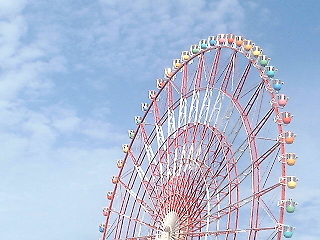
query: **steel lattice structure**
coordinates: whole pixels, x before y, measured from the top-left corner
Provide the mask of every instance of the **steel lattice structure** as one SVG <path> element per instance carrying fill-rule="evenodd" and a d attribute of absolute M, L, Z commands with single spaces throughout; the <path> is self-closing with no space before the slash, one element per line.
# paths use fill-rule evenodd
<path fill-rule="evenodd" d="M 294 142 L 295 133 L 283 129 L 291 122 L 292 114 L 282 111 L 289 97 L 279 93 L 282 82 L 274 77 L 277 71 L 270 63 L 270 59 L 250 40 L 231 34 L 220 34 L 200 41 L 188 51 L 183 51 L 180 58 L 173 61 L 173 67 L 165 69 L 164 79 L 157 79 L 157 91 L 149 91 L 150 103 L 142 103 L 143 117 L 135 116 L 137 128 L 129 131 L 130 144 L 123 144 L 124 159 L 118 161 L 119 173 L 111 178 L 115 188 L 106 194 L 111 204 L 104 208 L 105 223 L 101 224 L 102 239 L 171 239 L 175 240 L 180 239 L 279 239 L 292 236 L 293 227 L 285 224 L 285 212 L 293 213 L 296 203 L 291 199 L 287 199 L 286 188 L 295 188 L 297 180 L 295 176 L 287 176 L 287 165 L 294 165 L 297 157 L 294 153 L 286 153 L 286 145 Z"/>

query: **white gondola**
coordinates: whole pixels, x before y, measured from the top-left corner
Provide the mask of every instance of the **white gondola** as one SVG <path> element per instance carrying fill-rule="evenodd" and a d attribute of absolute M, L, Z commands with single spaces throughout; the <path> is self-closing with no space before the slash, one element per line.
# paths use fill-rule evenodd
<path fill-rule="evenodd" d="M 127 153 L 129 150 L 129 145 L 127 144 L 123 144 L 122 147 L 124 153 Z"/>
<path fill-rule="evenodd" d="M 124 161 L 122 159 L 118 159 L 117 162 L 117 166 L 118 168 L 122 168 L 124 164 Z"/>
<path fill-rule="evenodd" d="M 190 55 L 194 55 L 199 53 L 200 51 L 201 50 L 199 45 L 191 45 L 190 48 L 190 52 L 189 50 L 190 54 Z"/>
<path fill-rule="evenodd" d="M 282 107 L 286 106 L 287 103 L 289 99 L 289 97 L 284 94 L 281 94 L 277 95 L 277 100 L 280 107 Z"/>
<path fill-rule="evenodd" d="M 199 41 L 199 47 L 203 50 L 207 49 L 208 47 L 208 43 L 207 39 L 203 39 Z"/>
<path fill-rule="evenodd" d="M 217 37 L 217 43 L 221 46 L 226 46 L 227 44 L 226 38 L 226 34 L 218 34 Z"/>
<path fill-rule="evenodd" d="M 285 238 L 291 238 L 293 234 L 293 230 L 296 228 L 293 227 L 288 225 L 284 225 L 283 228 L 283 234 Z"/>
<path fill-rule="evenodd" d="M 107 194 L 107 198 L 108 200 L 112 200 L 114 196 L 114 195 L 112 191 L 108 191 Z"/>
<path fill-rule="evenodd" d="M 268 55 L 264 55 L 262 54 L 258 57 L 259 63 L 262 67 L 263 67 L 267 66 L 270 62 L 271 59 L 266 56 Z"/>
<path fill-rule="evenodd" d="M 103 210 L 102 211 L 104 216 L 108 216 L 110 214 L 110 210 L 109 207 L 103 207 Z"/>
<path fill-rule="evenodd" d="M 227 43 L 230 45 L 232 45 L 235 41 L 235 34 L 226 34 Z"/>
<path fill-rule="evenodd" d="M 164 76 L 165 78 L 169 78 L 173 76 L 173 72 L 171 68 L 165 68 L 164 71 Z"/>
<path fill-rule="evenodd" d="M 105 231 L 105 224 L 101 223 L 99 226 L 99 232 L 101 232 L 101 233 Z"/>
<path fill-rule="evenodd" d="M 252 48 L 252 52 L 251 50 L 253 57 L 257 58 L 263 53 L 263 49 L 261 47 L 257 46 L 253 46 Z"/>
<path fill-rule="evenodd" d="M 287 187 L 291 189 L 292 189 L 296 188 L 298 180 L 300 180 L 295 176 L 288 176 L 286 177 L 287 183 Z"/>
<path fill-rule="evenodd" d="M 285 156 L 286 163 L 290 166 L 296 165 L 295 164 L 298 157 L 295 153 L 286 153 Z"/>
<path fill-rule="evenodd" d="M 245 41 L 244 39 L 243 46 L 244 50 L 246 51 L 250 51 L 255 44 L 251 41 L 253 40 L 250 40 L 246 39 Z"/>
<path fill-rule="evenodd" d="M 265 69 L 266 73 L 268 77 L 272 78 L 276 75 L 274 74 L 279 70 L 277 69 L 273 66 L 266 66 Z"/>
<path fill-rule="evenodd" d="M 147 111 L 149 107 L 149 104 L 147 103 L 142 103 L 141 106 L 142 111 Z"/>
<path fill-rule="evenodd" d="M 181 61 L 185 62 L 186 61 L 190 60 L 191 57 L 189 51 L 182 51 L 181 56 Z"/>
<path fill-rule="evenodd" d="M 119 180 L 118 176 L 114 175 L 113 175 L 111 180 L 113 184 L 117 184 Z"/>
<path fill-rule="evenodd" d="M 235 36 L 235 40 L 236 44 L 237 47 L 241 47 L 242 46 L 244 41 L 244 37 L 242 36 Z"/>
<path fill-rule="evenodd" d="M 211 46 L 215 46 L 217 43 L 217 37 L 215 36 L 209 36 L 207 40 L 208 44 Z"/>
<path fill-rule="evenodd" d="M 157 81 L 157 88 L 160 89 L 163 87 L 164 87 L 166 81 L 163 79 L 159 79 L 155 80 Z"/>
<path fill-rule="evenodd" d="M 128 130 L 128 135 L 130 139 L 133 139 L 135 135 L 135 130 Z"/>
<path fill-rule="evenodd" d="M 138 126 L 142 121 L 142 117 L 140 116 L 135 116 L 134 119 L 135 122 Z"/>
<path fill-rule="evenodd" d="M 150 100 L 154 100 L 156 98 L 157 94 L 158 93 L 154 90 L 149 90 L 148 97 Z"/>
<path fill-rule="evenodd" d="M 292 144 L 294 142 L 296 135 L 296 134 L 290 131 L 284 131 L 286 132 L 282 132 L 279 136 L 278 138 L 281 143 Z"/>
<path fill-rule="evenodd" d="M 182 66 L 182 62 L 181 59 L 174 59 L 172 65 L 174 66 L 171 68 L 176 69 L 177 69 L 181 67 Z"/>

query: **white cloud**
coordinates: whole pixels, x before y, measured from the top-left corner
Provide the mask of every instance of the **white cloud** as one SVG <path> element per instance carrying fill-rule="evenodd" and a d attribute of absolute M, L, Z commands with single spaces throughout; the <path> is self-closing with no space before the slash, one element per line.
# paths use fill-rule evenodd
<path fill-rule="evenodd" d="M 11 100 L 17 97 L 17 95 L 22 93 L 22 91 L 26 93 L 33 93 L 39 95 L 35 91 L 43 90 L 50 88 L 52 84 L 50 80 L 44 78 L 45 74 L 65 71 L 65 61 L 63 56 L 52 55 L 48 49 L 50 49 L 50 44 L 45 44 L 45 38 L 38 38 L 27 41 L 30 43 L 24 43 L 24 40 L 28 35 L 30 27 L 27 24 L 26 18 L 21 14 L 0 22 L 0 64 L 2 70 L 0 76 L 0 98 Z M 20 94 L 18 98 L 23 97 Z"/>
<path fill-rule="evenodd" d="M 100 201 L 95 198 L 113 186 L 109 184 L 109 175 L 116 173 L 115 160 L 122 157 L 121 143 L 129 143 L 126 132 L 118 122 L 127 122 L 126 126 L 134 126 L 130 113 L 134 111 L 132 106 L 140 97 L 147 98 L 146 88 L 155 87 L 155 79 L 162 76 L 163 71 L 181 52 L 200 39 L 223 32 L 241 33 L 252 26 L 253 21 L 271 12 L 251 1 L 249 7 L 253 13 L 259 8 L 259 15 L 245 16 L 247 1 L 231 0 L 207 1 L 202 0 L 170 1 L 155 1 L 141 0 L 135 1 L 113 0 L 104 0 L 73 3 L 61 0 L 40 2 L 32 1 L 32 8 L 26 1 L 18 0 L 12 1 L 0 0 L 0 149 L 1 155 L 0 162 L 6 183 L 0 192 L 7 209 L 0 208 L 9 218 L 4 218 L 10 233 L 15 233 L 16 228 L 9 223 L 17 223 L 22 217 L 34 233 L 19 231 L 19 239 L 27 239 L 38 234 L 34 223 L 41 219 L 40 227 L 46 230 L 37 236 L 47 236 L 47 224 L 55 227 L 60 222 L 59 228 L 52 228 L 62 235 L 68 230 L 67 225 L 75 232 L 79 231 L 79 220 L 87 223 L 83 216 L 93 214 L 88 211 L 94 209 L 100 210 Z M 309 199 L 313 203 L 317 201 L 319 195 L 310 193 L 319 187 L 314 181 L 310 192 L 302 197 L 296 193 L 288 192 L 288 196 L 295 196 L 303 207 Z M 312 162 L 310 169 L 302 166 L 304 159 L 299 157 L 297 165 L 309 181 L 313 180 L 312 176 L 307 174 L 317 168 L 316 161 Z M 310 215 L 317 210 L 317 206 L 309 205 L 306 210 Z M 298 212 L 294 220 L 301 223 L 302 212 Z M 313 142 L 315 136 L 305 137 L 309 142 Z M 89 223 L 95 226 L 97 217 Z M 317 144 L 310 144 L 311 148 L 317 149 Z M 300 182 L 297 188 L 308 185 Z M 87 235 L 96 229 L 88 229 Z M 111 115 L 117 110 L 120 115 Z M 29 6 L 28 10 L 23 12 L 25 6 Z M 19 215 L 25 209 L 27 214 Z M 88 207 L 93 202 L 98 205 Z"/>
<path fill-rule="evenodd" d="M 141 0 L 132 2 L 128 1 L 124 4 L 120 1 L 116 3 L 112 1 L 100 1 L 104 9 L 102 18 L 97 27 L 96 36 L 99 47 L 107 49 L 115 47 L 118 51 L 104 51 L 96 57 L 98 62 L 103 64 L 108 67 L 112 63 L 113 69 L 116 73 L 122 70 L 123 62 L 130 68 L 131 66 L 142 71 L 144 68 L 143 63 L 148 63 L 148 69 L 156 68 L 156 66 L 165 66 L 164 59 L 179 57 L 180 51 L 188 49 L 191 44 L 195 43 L 201 38 L 205 38 L 210 35 L 214 35 L 220 32 L 229 32 L 234 31 L 240 34 L 244 17 L 244 10 L 239 1 L 235 0 L 206 2 L 207 1 L 185 1 L 181 2 L 177 1 L 152 1 Z M 108 55 L 100 55 L 106 53 Z"/>
<path fill-rule="evenodd" d="M 2 157 L 2 162 L 9 164 L 13 162 L 27 162 L 31 164 L 38 160 L 44 164 L 55 160 L 61 150 L 73 149 L 69 154 L 74 156 L 77 151 L 89 159 L 101 156 L 101 152 L 105 152 L 107 147 L 101 149 L 96 146 L 109 141 L 111 134 L 113 143 L 119 146 L 120 153 L 120 142 L 125 138 L 125 134 L 118 134 L 114 126 L 106 121 L 109 109 L 104 105 L 104 110 L 99 111 L 95 109 L 102 104 L 97 104 L 86 116 L 78 112 L 68 101 L 73 100 L 72 96 L 68 98 L 60 97 L 61 92 L 57 92 L 57 88 L 61 86 L 66 87 L 65 80 L 60 80 L 57 74 L 68 74 L 69 68 L 66 58 L 67 53 L 63 44 L 72 42 L 72 35 L 63 35 L 65 30 L 72 29 L 64 26 L 59 23 L 43 21 L 47 25 L 42 25 L 41 21 L 35 22 L 38 14 L 22 14 L 21 12 L 26 5 L 26 1 L 15 1 L 15 4 L 7 1 L 0 1 L 0 16 L 2 16 L 0 23 L 0 64 L 1 68 L 0 77 L 0 138 Z M 79 36 L 84 36 L 88 33 L 85 47 L 93 41 L 90 37 L 89 29 L 79 32 Z M 76 15 L 88 14 L 88 10 L 76 12 Z M 87 67 L 81 59 L 77 59 L 79 65 Z M 100 80 L 96 80 L 93 87 L 98 89 L 97 85 Z M 87 51 L 91 48 L 79 48 L 83 51 Z"/>
<path fill-rule="evenodd" d="M 25 22 L 25 20 L 22 16 L 18 16 L 6 21 L 1 21 L 0 24 L 0 44 L 1 42 L 0 53 L 1 53 L 0 58 L 1 66 L 4 67 L 11 66 L 10 61 L 9 59 L 12 58 L 20 44 L 20 38 L 25 34 L 27 30 L 27 26 Z"/>
<path fill-rule="evenodd" d="M 58 119 L 55 120 L 53 124 L 55 128 L 59 131 L 63 133 L 68 132 L 74 132 L 75 129 L 78 128 L 80 121 L 81 121 L 80 118 L 73 116 L 66 116 L 66 117 Z"/>
<path fill-rule="evenodd" d="M 0 15 L 2 18 L 5 17 L 10 18 L 20 13 L 23 8 L 24 8 L 27 1 L 25 0 L 16 0 L 14 1 L 0 0 Z"/>

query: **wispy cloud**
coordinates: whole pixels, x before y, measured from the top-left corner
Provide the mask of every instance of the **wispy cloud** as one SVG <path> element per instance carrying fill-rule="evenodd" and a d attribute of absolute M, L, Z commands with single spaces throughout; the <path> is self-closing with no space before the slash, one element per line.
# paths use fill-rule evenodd
<path fill-rule="evenodd" d="M 0 189 L 2 207 L 0 211 L 6 218 L 1 220 L 1 225 L 8 229 L 7 239 L 38 239 L 46 237 L 48 225 L 52 226 L 51 233 L 58 232 L 67 240 L 65 233 L 69 232 L 69 238 L 74 239 L 74 233 L 79 232 L 79 219 L 85 223 L 86 229 L 78 236 L 99 236 L 93 232 L 100 215 L 99 208 L 105 204 L 103 193 L 111 188 L 109 176 L 116 171 L 115 159 L 123 157 L 120 144 L 129 142 L 124 128 L 134 128 L 133 115 L 142 114 L 132 105 L 143 99 L 147 100 L 147 90 L 155 87 L 155 79 L 162 76 L 164 68 L 171 64 L 172 59 L 179 57 L 181 51 L 186 50 L 200 39 L 212 35 L 231 32 L 242 34 L 252 28 L 252 23 L 257 17 L 262 25 L 263 16 L 271 12 L 254 1 L 226 0 L 218 0 L 212 1 L 200 0 L 171 1 L 167 0 L 138 0 L 134 1 L 116 0 L 76 1 L 28 1 L 24 0 L 0 1 L 0 167 L 0 175 L 4 183 Z M 17 230 L 16 225 L 22 219 L 26 228 Z M 35 223 L 45 230 L 36 235 L 39 230 L 35 227 Z M 248 14 L 248 10 L 252 13 L 259 11 L 259 16 Z M 312 195 L 312 203 L 316 201 L 318 195 Z M 314 212 L 314 207 L 308 207 L 308 212 Z M 311 189 L 319 188 L 315 182 Z M 314 135 L 308 140 L 312 142 Z"/>
<path fill-rule="evenodd" d="M 79 88 L 76 81 L 70 81 L 69 73 L 78 64 L 86 66 L 77 50 L 69 52 L 73 43 L 72 33 L 66 34 L 71 27 L 65 26 L 61 23 L 38 17 L 44 13 L 32 12 L 38 3 L 31 5 L 24 1 L 0 1 L 0 144 L 0 164 L 1 168 L 0 175 L 3 183 L 0 188 L 1 202 L 0 212 L 8 217 L 1 219 L 1 225 L 6 229 L 6 233 L 2 232 L 0 237 L 15 239 L 24 239 L 36 235 L 44 237 L 45 233 L 37 230 L 34 226 L 36 222 L 46 228 L 65 215 L 64 209 L 70 208 L 78 218 L 82 218 L 77 214 L 79 207 L 70 207 L 75 202 L 79 201 L 80 205 L 87 205 L 89 200 L 95 202 L 91 195 L 100 185 L 101 192 L 105 191 L 101 186 L 106 183 L 100 179 L 109 171 L 115 170 L 115 159 L 122 156 L 120 144 L 125 139 L 125 134 L 119 133 L 113 125 L 107 122 L 108 107 L 96 102 L 87 114 L 80 113 L 81 105 L 77 110 L 77 104 L 71 102 L 81 95 L 74 96 L 74 90 Z M 89 207 L 84 211 L 79 211 L 88 215 L 88 209 L 96 208 L 97 212 L 92 215 L 100 216 L 99 210 L 103 203 L 103 195 L 99 203 Z M 16 216 L 25 223 L 25 227 L 20 228 L 19 232 L 14 231 Z M 58 15 L 48 9 L 45 14 L 57 17 Z M 48 217 L 54 212 L 59 213 L 57 217 Z M 66 220 L 61 229 L 68 225 L 69 220 Z M 79 48 L 80 52 L 90 50 Z M 113 135 L 112 142 L 107 136 Z M 105 107 L 97 112 L 97 107 Z M 56 219 L 51 222 L 44 219 Z M 96 222 L 90 223 L 96 227 Z M 75 57 L 70 57 L 71 52 Z"/>
<path fill-rule="evenodd" d="M 157 1 L 152 3 L 146 0 L 142 0 L 133 2 L 109 1 L 100 0 L 103 11 L 97 27 L 96 35 L 98 47 L 108 49 L 115 47 L 116 51 L 103 51 L 96 57 L 98 62 L 105 65 L 106 67 L 111 66 L 113 71 L 120 72 L 125 62 L 126 68 L 133 69 L 137 68 L 142 71 L 146 67 L 152 69 L 156 66 L 163 66 L 168 63 L 168 59 L 179 57 L 180 51 L 188 49 L 190 45 L 202 38 L 204 38 L 211 34 L 216 34 L 220 32 L 232 32 L 241 33 L 242 29 L 242 23 L 244 19 L 244 10 L 239 1 L 235 0 L 221 1 L 185 1 L 181 2 L 177 1 Z M 146 75 L 141 78 L 147 78 L 151 75 Z M 107 56 L 103 55 L 107 52 Z"/>

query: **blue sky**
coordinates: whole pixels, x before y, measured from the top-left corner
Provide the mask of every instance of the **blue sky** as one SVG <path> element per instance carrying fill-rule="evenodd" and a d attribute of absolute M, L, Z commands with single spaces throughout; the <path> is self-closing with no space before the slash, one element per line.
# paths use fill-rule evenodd
<path fill-rule="evenodd" d="M 44 1 L 28 0 L 0 1 L 0 201 L 0 238 L 14 240 L 99 239 L 98 224 L 104 220 L 100 210 L 108 204 L 104 194 L 112 187 L 110 177 L 117 172 L 116 159 L 122 158 L 121 144 L 128 143 L 127 129 L 134 128 L 133 116 L 140 115 L 140 103 L 147 101 L 148 90 L 155 89 L 155 79 L 163 77 L 163 69 L 171 65 L 172 59 L 180 57 L 180 53 L 207 36 L 222 33 L 234 33 L 251 39 L 264 49 L 265 53 L 272 58 L 272 63 L 279 69 L 278 76 L 285 83 L 282 91 L 290 97 L 287 109 L 295 115 L 289 129 L 297 133 L 297 140 L 289 149 L 299 155 L 298 164 L 289 171 L 300 178 L 298 188 L 288 193 L 299 203 L 298 209 L 290 220 L 296 228 L 294 239 L 318 240 L 317 231 L 319 226 L 320 196 L 319 166 L 316 149 L 320 149 L 319 134 L 320 71 L 318 57 L 319 50 L 320 22 L 318 16 L 320 4 L 317 0 L 302 1 L 196 0 L 173 1 L 165 0 L 48 0 Z"/>

